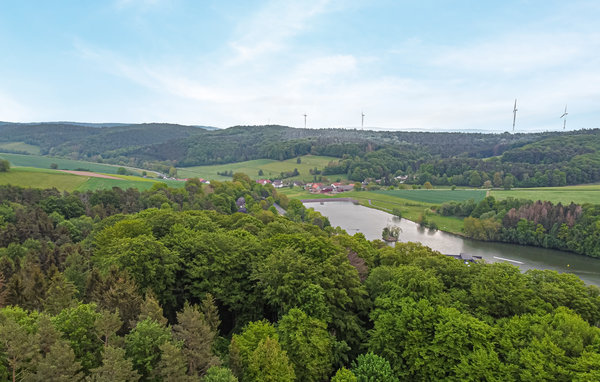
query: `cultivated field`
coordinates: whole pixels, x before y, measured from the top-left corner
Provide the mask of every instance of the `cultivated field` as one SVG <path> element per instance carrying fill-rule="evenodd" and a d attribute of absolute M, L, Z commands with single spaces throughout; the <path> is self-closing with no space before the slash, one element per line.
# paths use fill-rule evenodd
<path fill-rule="evenodd" d="M 52 170 L 47 170 L 21 167 L 23 168 L 13 168 L 8 172 L 0 172 L 0 184 L 9 184 L 15 186 L 37 188 L 55 188 L 61 191 L 73 191 L 85 183 L 89 178 Z"/>
<path fill-rule="evenodd" d="M 262 159 L 228 164 L 188 167 L 178 168 L 178 177 L 183 178 L 197 177 L 212 180 L 226 181 L 232 178 L 216 174 L 226 172 L 233 171 L 233 173 L 239 172 L 247 174 L 250 178 L 255 179 L 268 178 L 277 176 L 282 172 L 292 172 L 296 167 L 301 175 L 289 179 L 293 180 L 312 181 L 314 177 L 308 171 L 316 167 L 321 170 L 331 161 L 337 161 L 338 158 L 308 155 L 301 157 L 301 163 L 298 164 L 296 158 L 282 161 L 278 161 L 267 159 Z M 331 175 L 327 177 L 330 181 L 335 181 L 339 179 L 346 179 L 346 175 Z M 259 170 L 263 170 L 263 176 L 258 176 Z"/>
<path fill-rule="evenodd" d="M 458 190 L 440 189 L 424 190 L 420 189 L 418 190 L 381 190 L 373 191 L 373 193 L 380 194 L 413 201 L 435 204 L 439 204 L 450 201 L 465 201 L 471 199 L 473 199 L 476 203 L 484 199 L 486 195 L 486 190 L 464 190 L 466 189 Z"/>
<path fill-rule="evenodd" d="M 535 201 L 540 200 L 555 203 L 569 204 L 572 202 L 579 204 L 589 203 L 596 204 L 600 204 L 600 184 L 585 185 L 558 187 L 536 188 L 526 189 L 520 189 L 491 191 L 491 195 L 498 199 L 504 199 L 508 197 L 527 199 Z"/>
<path fill-rule="evenodd" d="M 109 179 L 71 174 L 56 170 L 25 167 L 14 167 L 8 172 L 0 172 L 0 184 L 8 184 L 21 187 L 42 188 L 55 188 L 61 191 L 72 191 L 77 190 L 81 191 L 105 189 L 109 189 L 116 187 L 123 189 L 131 188 L 135 188 L 139 190 L 146 190 L 151 188 L 155 183 L 160 182 L 166 183 L 170 187 L 184 187 L 185 183 L 180 181 L 148 179 L 130 176 L 113 175 L 118 179 Z"/>
<path fill-rule="evenodd" d="M 13 166 L 32 167 L 45 169 L 49 169 L 51 164 L 54 163 L 58 165 L 58 169 L 65 170 L 73 170 L 84 169 L 89 171 L 101 173 L 116 174 L 119 166 L 90 162 L 35 155 L 25 155 L 4 153 L 0 153 L 0 158 L 9 160 Z M 128 168 L 129 171 L 135 171 Z"/>

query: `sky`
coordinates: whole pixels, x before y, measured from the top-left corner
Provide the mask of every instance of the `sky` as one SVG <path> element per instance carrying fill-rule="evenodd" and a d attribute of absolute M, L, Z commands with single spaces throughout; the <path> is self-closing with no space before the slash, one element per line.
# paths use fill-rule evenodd
<path fill-rule="evenodd" d="M 47 121 L 111 122 L 135 123 L 162 122 L 221 127 L 269 124 L 303 127 L 305 113 L 308 128 L 361 128 L 361 112 L 367 129 L 453 131 L 478 130 L 496 132 L 512 131 L 514 102 L 517 98 L 516 131 L 550 131 L 564 128 L 560 117 L 568 103 L 567 129 L 600 128 L 600 1 L 509 0 L 497 1 L 463 0 L 310 0 L 288 1 L 250 0 L 238 1 L 200 0 L 0 1 L 0 121 L 24 122 Z"/>

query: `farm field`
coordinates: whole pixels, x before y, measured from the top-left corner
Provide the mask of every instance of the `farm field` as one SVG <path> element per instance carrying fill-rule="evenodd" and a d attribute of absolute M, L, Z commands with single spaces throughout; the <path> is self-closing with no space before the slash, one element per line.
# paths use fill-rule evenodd
<path fill-rule="evenodd" d="M 10 161 L 12 166 L 32 167 L 44 169 L 49 169 L 51 164 L 54 163 L 58 165 L 58 169 L 65 170 L 69 170 L 84 169 L 89 171 L 102 173 L 115 174 L 120 166 L 97 163 L 59 158 L 36 155 L 28 155 L 4 153 L 0 153 L 0 158 L 5 159 Z M 128 167 L 127 169 L 134 172 L 136 171 Z"/>
<path fill-rule="evenodd" d="M 160 182 L 166 183 L 170 187 L 184 187 L 185 182 L 169 180 L 159 180 L 147 179 L 129 176 L 113 175 L 122 179 L 111 179 L 99 178 L 69 174 L 56 170 L 25 167 L 14 167 L 8 172 L 4 172 L 0 173 L 0 184 L 8 184 L 21 187 L 42 188 L 55 188 L 61 191 L 67 191 L 71 192 L 76 190 L 81 191 L 105 189 L 110 189 L 114 187 L 118 187 L 124 189 L 131 188 L 135 188 L 139 190 L 146 190 L 151 188 L 155 183 Z"/>
<path fill-rule="evenodd" d="M 61 191 L 72 191 L 76 189 L 86 182 L 89 178 L 56 171 L 22 167 L 23 168 L 13 168 L 8 172 L 0 172 L 0 184 L 9 184 L 15 186 L 37 188 L 55 188 Z"/>
<path fill-rule="evenodd" d="M 589 184 L 587 185 L 570 186 L 560 187 L 534 188 L 528 189 L 497 190 L 492 190 L 490 194 L 498 199 L 505 199 L 509 197 L 527 199 L 535 201 L 540 200 L 555 203 L 569 204 L 572 202 L 580 204 L 589 203 L 600 204 L 600 184 Z"/>
<path fill-rule="evenodd" d="M 32 145 L 22 142 L 0 142 L 0 152 L 5 151 L 19 151 L 26 152 L 30 154 L 37 155 L 40 153 L 40 147 Z"/>
<path fill-rule="evenodd" d="M 77 187 L 77 191 L 82 191 L 106 189 L 111 189 L 114 187 L 118 187 L 122 189 L 134 188 L 141 191 L 150 189 L 155 183 L 160 182 L 166 183 L 170 187 L 179 188 L 185 186 L 185 182 L 179 181 L 171 181 L 151 180 L 147 179 L 141 180 L 123 180 L 99 178 L 89 178 L 88 180 Z"/>
<path fill-rule="evenodd" d="M 308 171 L 316 167 L 321 170 L 331 161 L 337 161 L 338 158 L 319 156 L 306 155 L 301 157 L 301 164 L 297 163 L 296 158 L 280 161 L 265 159 L 254 160 L 229 164 L 186 167 L 177 168 L 178 177 L 183 178 L 197 177 L 212 180 L 224 181 L 231 180 L 231 177 L 223 176 L 216 174 L 231 171 L 244 173 L 253 179 L 269 178 L 278 176 L 282 172 L 292 172 L 296 167 L 301 175 L 287 179 L 293 180 L 312 181 L 314 177 Z M 347 179 L 346 175 L 336 175 L 327 176 L 330 181 L 335 181 L 338 179 Z M 259 170 L 263 170 L 263 176 L 258 175 Z"/>
<path fill-rule="evenodd" d="M 464 189 L 460 190 L 439 189 L 425 190 L 420 189 L 418 190 L 382 190 L 372 191 L 373 193 L 395 197 L 403 199 L 426 203 L 439 204 L 450 201 L 464 201 L 472 199 L 476 202 L 478 202 L 484 199 L 487 191 L 483 190 Z"/>

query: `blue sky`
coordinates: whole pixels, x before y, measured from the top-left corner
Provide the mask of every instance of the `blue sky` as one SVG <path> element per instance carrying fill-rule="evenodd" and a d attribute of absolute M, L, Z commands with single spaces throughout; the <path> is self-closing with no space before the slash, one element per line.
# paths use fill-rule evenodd
<path fill-rule="evenodd" d="M 567 129 L 600 128 L 600 1 L 490 1 L 314 0 L 292 1 L 186 1 L 180 0 L 20 1 L 0 0 L 0 121 L 166 122 L 227 127 L 234 125 L 273 123 L 301 127 L 306 112 L 309 127 L 360 127 L 360 113 L 365 111 L 365 127 L 383 129 L 460 130 L 472 129 L 502 132 L 511 130 L 514 98 L 518 98 L 517 131 L 562 130 L 561 114 L 568 103 Z"/>

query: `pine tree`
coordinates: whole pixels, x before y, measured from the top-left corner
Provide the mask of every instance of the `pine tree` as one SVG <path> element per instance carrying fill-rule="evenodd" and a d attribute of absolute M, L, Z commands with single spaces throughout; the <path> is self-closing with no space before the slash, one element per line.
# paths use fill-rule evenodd
<path fill-rule="evenodd" d="M 218 329 L 221 322 L 219 316 L 218 310 L 216 306 L 214 297 L 208 292 L 202 302 L 202 312 L 204 315 L 205 320 L 213 332 L 218 333 Z"/>
<path fill-rule="evenodd" d="M 118 309 L 113 313 L 106 310 L 100 310 L 100 316 L 96 318 L 94 325 L 96 331 L 99 338 L 104 344 L 105 348 L 109 346 L 109 342 L 115 337 L 117 332 L 122 326 L 122 322 L 120 319 Z"/>
<path fill-rule="evenodd" d="M 75 306 L 77 302 L 73 299 L 77 292 L 76 287 L 71 282 L 67 281 L 63 274 L 56 272 L 52 278 L 46 294 L 46 298 L 43 303 L 45 310 L 48 314 L 55 315 L 64 309 Z"/>
<path fill-rule="evenodd" d="M 11 378 L 13 382 L 17 381 L 22 375 L 33 369 L 35 362 L 39 355 L 38 339 L 36 335 L 32 334 L 11 318 L 6 318 L 0 327 L 0 348 L 3 352 L 11 374 Z"/>
<path fill-rule="evenodd" d="M 155 375 L 161 380 L 165 382 L 191 382 L 192 380 L 191 376 L 187 375 L 187 361 L 181 349 L 170 342 L 166 342 L 160 346 L 161 358 L 155 370 Z"/>
<path fill-rule="evenodd" d="M 100 367 L 91 370 L 89 381 L 94 382 L 136 382 L 140 379 L 140 375 L 133 369 L 133 365 L 131 360 L 125 358 L 125 350 L 110 346 L 104 348 L 102 364 Z"/>
<path fill-rule="evenodd" d="M 209 367 L 219 364 L 219 360 L 212 352 L 212 347 L 216 333 L 211 329 L 204 316 L 199 310 L 197 306 L 191 306 L 186 303 L 183 310 L 177 314 L 177 318 L 178 324 L 173 326 L 173 334 L 176 339 L 183 342 L 183 351 L 188 361 L 188 371 L 190 375 L 203 375 Z"/>
<path fill-rule="evenodd" d="M 145 298 L 140 307 L 140 313 L 138 318 L 138 322 L 144 321 L 145 319 L 149 318 L 155 321 L 164 326 L 167 324 L 167 320 L 163 314 L 163 310 L 155 296 L 152 291 L 148 291 Z"/>
<path fill-rule="evenodd" d="M 75 358 L 75 354 L 67 342 L 63 340 L 59 340 L 50 348 L 50 352 L 42 360 L 37 363 L 37 370 L 31 379 L 37 382 L 58 382 L 81 381 L 83 376 L 81 364 Z"/>

